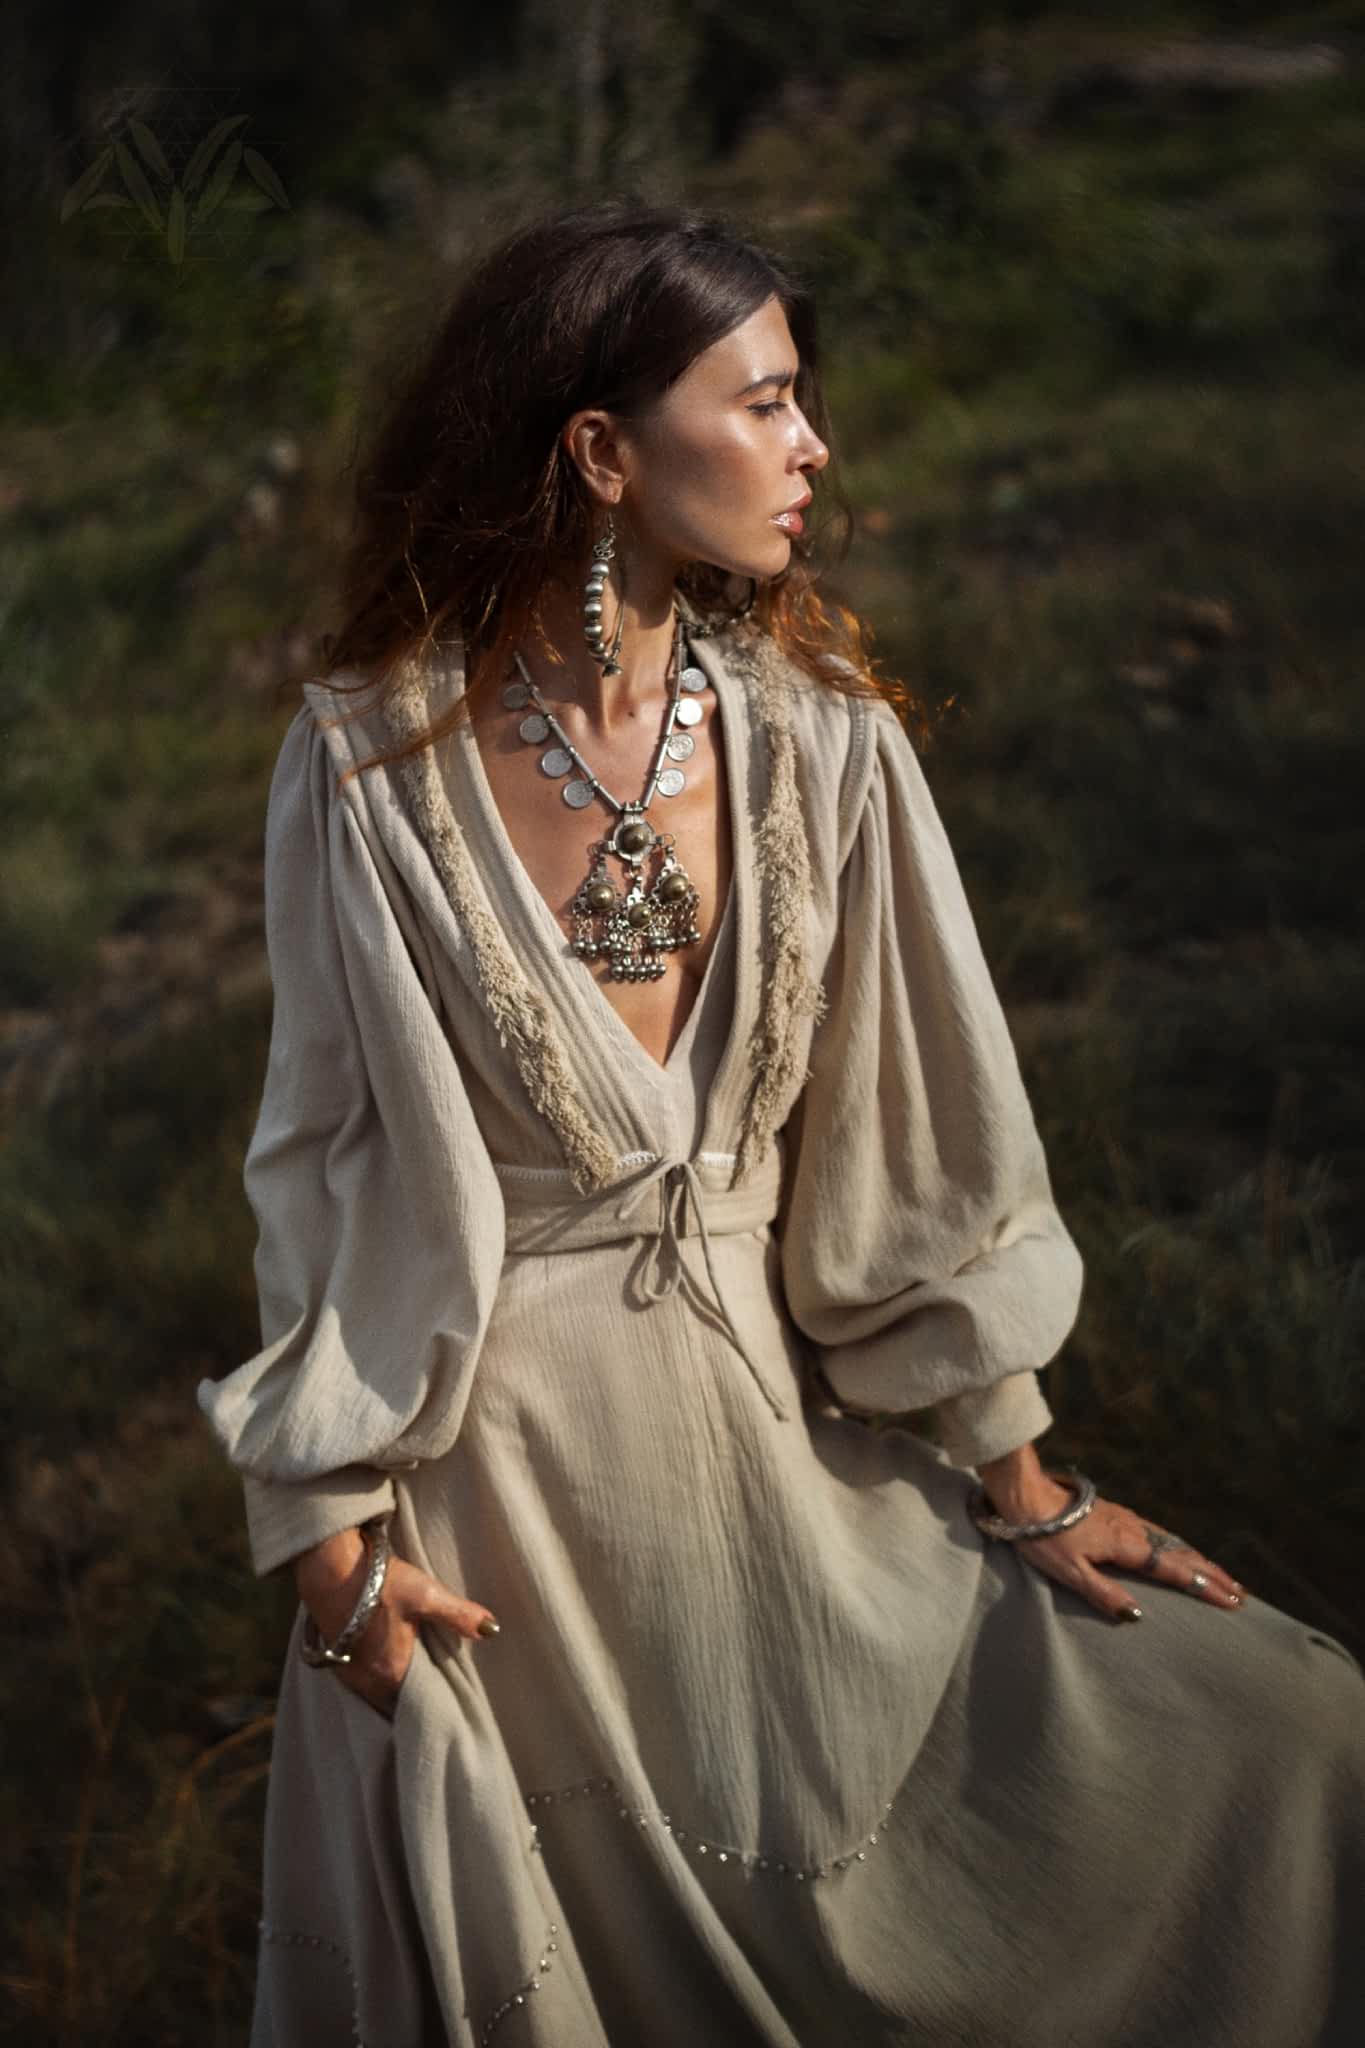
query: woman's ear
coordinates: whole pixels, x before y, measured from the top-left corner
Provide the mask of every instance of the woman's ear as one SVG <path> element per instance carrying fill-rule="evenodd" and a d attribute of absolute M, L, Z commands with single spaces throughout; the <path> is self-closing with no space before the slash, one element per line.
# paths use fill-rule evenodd
<path fill-rule="evenodd" d="M 578 469 L 587 487 L 601 504 L 615 505 L 619 503 L 624 492 L 629 465 L 617 426 L 611 415 L 600 409 L 576 413 L 561 431 L 561 442 L 567 455 Z"/>

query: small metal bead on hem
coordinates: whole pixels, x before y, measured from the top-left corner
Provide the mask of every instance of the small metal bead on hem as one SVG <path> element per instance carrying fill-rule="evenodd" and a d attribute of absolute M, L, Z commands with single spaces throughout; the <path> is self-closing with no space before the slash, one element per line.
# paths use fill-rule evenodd
<path fill-rule="evenodd" d="M 616 1800 L 618 1817 L 644 1828 L 655 1822 L 685 1850 L 717 1864 L 788 1876 L 800 1882 L 825 1878 L 833 1871 L 841 1872 L 855 1864 L 867 1862 L 867 1850 L 877 1845 L 893 1811 L 894 1801 L 885 1802 L 882 1815 L 868 1835 L 844 1852 L 823 1863 L 803 1865 L 763 1852 L 705 1838 L 675 1824 L 668 1813 L 631 1807 L 623 1802 L 615 1780 L 607 1775 L 563 1787 L 526 1794 L 526 1805 L 534 1810 L 575 1800 L 599 1798 L 609 1794 Z M 541 1849 L 539 1827 L 533 1829 L 532 1849 Z"/>
<path fill-rule="evenodd" d="M 552 1969 L 559 1945 L 554 1938 L 558 1932 L 558 1924 L 553 1922 L 548 1925 L 543 1951 L 538 1960 L 535 1973 L 524 1981 L 517 1989 L 507 1995 L 489 2016 L 479 2035 L 480 2048 L 490 2040 L 495 2030 L 510 2012 L 525 2005 L 527 1997 L 539 1990 L 542 1977 Z"/>

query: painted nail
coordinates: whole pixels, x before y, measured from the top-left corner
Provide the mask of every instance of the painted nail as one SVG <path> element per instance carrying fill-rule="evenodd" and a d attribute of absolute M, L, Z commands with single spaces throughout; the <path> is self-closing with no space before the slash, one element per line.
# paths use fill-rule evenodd
<path fill-rule="evenodd" d="M 1143 1610 L 1135 1604 L 1130 1603 L 1120 1610 L 1122 1618 L 1134 1621 L 1142 1620 L 1143 1616 Z"/>
<path fill-rule="evenodd" d="M 500 1624 L 489 1615 L 480 1620 L 477 1626 L 477 1634 L 486 1637 L 491 1637 L 500 1633 Z"/>

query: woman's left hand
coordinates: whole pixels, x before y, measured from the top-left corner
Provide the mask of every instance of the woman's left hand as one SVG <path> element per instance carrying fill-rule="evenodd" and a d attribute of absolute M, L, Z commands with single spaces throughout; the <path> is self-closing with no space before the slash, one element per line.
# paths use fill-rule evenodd
<path fill-rule="evenodd" d="M 1233 1612 L 1241 1607 L 1245 1590 L 1229 1573 L 1179 1538 L 1119 1503 L 1099 1497 L 1088 1514 L 1070 1528 L 1050 1537 L 1016 1540 L 1012 1547 L 1037 1569 L 1080 1595 L 1099 1611 L 1117 1621 L 1142 1617 L 1132 1590 L 1101 1569 L 1106 1564 L 1141 1573 L 1155 1584 L 1179 1591 Z M 992 1505 L 1011 1520 L 1028 1521 L 1049 1518 L 1064 1510 L 1075 1498 L 1073 1491 L 1039 1470 L 1028 1488 L 1027 1507 L 1002 1504 L 982 1473 Z"/>

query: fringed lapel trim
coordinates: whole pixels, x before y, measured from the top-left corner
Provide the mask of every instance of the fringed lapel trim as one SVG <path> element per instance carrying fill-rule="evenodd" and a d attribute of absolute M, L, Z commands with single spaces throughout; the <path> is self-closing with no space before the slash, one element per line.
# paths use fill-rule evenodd
<path fill-rule="evenodd" d="M 768 637 L 727 635 L 721 645 L 725 667 L 751 687 L 768 749 L 768 808 L 755 825 L 754 846 L 759 885 L 761 980 L 758 1022 L 749 1040 L 745 1097 L 731 1187 L 747 1181 L 766 1155 L 770 1139 L 806 1077 L 798 1056 L 802 1017 L 823 1015 L 825 993 L 808 975 L 804 933 L 810 889 L 809 844 L 800 802 L 790 718 L 790 688 L 780 654 Z M 471 948 L 480 989 L 501 1043 L 510 1049 L 531 1101 L 555 1132 L 579 1193 L 596 1193 L 619 1177 L 619 1161 L 583 1104 L 546 1003 L 523 972 L 486 900 L 431 746 L 395 764 L 414 818 Z M 432 723 L 428 689 L 433 671 L 410 660 L 384 707 L 384 722 L 393 741 L 404 744 Z"/>
<path fill-rule="evenodd" d="M 824 989 L 809 977 L 805 933 L 811 891 L 808 828 L 801 809 L 790 715 L 790 688 L 779 651 L 766 634 L 742 642 L 731 636 L 724 657 L 728 669 L 745 677 L 753 689 L 768 748 L 769 786 L 766 814 L 756 824 L 754 842 L 759 881 L 762 984 L 757 1025 L 749 1041 L 749 1080 L 731 1185 L 739 1185 L 755 1171 L 808 1073 L 799 1056 L 802 1017 L 810 1014 L 817 1023 L 827 1006 Z"/>
<path fill-rule="evenodd" d="M 554 1129 L 576 1188 L 584 1194 L 600 1191 L 618 1176 L 618 1156 L 597 1128 L 582 1102 L 545 1001 L 528 980 L 507 943 L 502 927 L 486 906 L 480 882 L 438 769 L 432 746 L 395 764 L 405 787 L 414 818 L 468 940 L 473 955 L 478 983 L 501 1043 L 509 1048 L 532 1103 Z M 420 664 L 411 661 L 384 708 L 384 721 L 395 741 L 407 742 L 431 723 L 424 674 Z"/>

